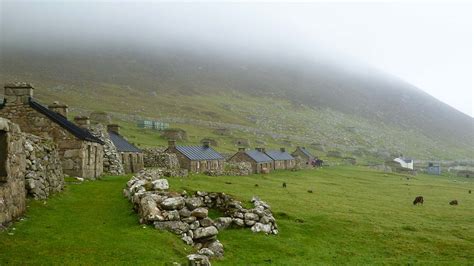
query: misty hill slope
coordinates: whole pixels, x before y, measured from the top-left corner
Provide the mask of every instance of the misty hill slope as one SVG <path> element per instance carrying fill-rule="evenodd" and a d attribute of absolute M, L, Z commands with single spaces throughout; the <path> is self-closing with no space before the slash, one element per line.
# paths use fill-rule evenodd
<path fill-rule="evenodd" d="M 156 118 L 186 118 L 203 121 L 213 121 L 257 129 L 262 136 L 277 139 L 287 139 L 293 143 L 321 143 L 329 149 L 336 149 L 349 152 L 386 151 L 395 154 L 400 153 L 426 159 L 444 158 L 449 159 L 469 158 L 474 147 L 473 119 L 461 113 L 408 84 L 396 79 L 366 68 L 346 68 L 314 60 L 294 58 L 256 56 L 249 54 L 228 55 L 223 53 L 172 49 L 159 49 L 153 53 L 128 49 L 91 50 L 81 49 L 64 51 L 48 49 L 26 50 L 4 46 L 0 76 L 3 82 L 19 79 L 31 82 L 38 87 L 37 96 L 46 101 L 59 99 L 77 108 L 111 111 L 123 114 Z"/>

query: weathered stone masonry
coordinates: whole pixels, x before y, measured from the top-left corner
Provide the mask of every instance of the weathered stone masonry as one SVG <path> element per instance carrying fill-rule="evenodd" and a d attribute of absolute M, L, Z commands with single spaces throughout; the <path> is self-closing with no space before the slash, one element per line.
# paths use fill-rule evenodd
<path fill-rule="evenodd" d="M 38 136 L 51 139 L 56 143 L 58 147 L 64 173 L 68 175 L 94 179 L 100 176 L 103 171 L 103 149 L 102 142 L 85 129 L 79 127 L 68 120 L 63 114 L 67 114 L 67 108 L 61 105 L 57 104 L 58 109 L 51 105 L 50 109 L 36 102 L 33 98 L 33 87 L 25 83 L 5 84 L 4 102 L 0 109 L 0 117 L 5 117 L 18 124 L 23 131 Z"/>
<path fill-rule="evenodd" d="M 56 144 L 50 140 L 41 138 L 27 133 L 23 133 L 25 137 L 24 150 L 26 157 L 26 170 L 25 177 L 26 187 L 28 195 L 36 199 L 46 199 L 52 194 L 62 191 L 64 187 L 64 178 L 59 155 Z"/>
<path fill-rule="evenodd" d="M 0 224 L 6 224 L 23 214 L 26 208 L 26 198 L 25 181 L 24 177 L 25 173 L 26 165 L 25 153 L 23 151 L 24 138 L 18 126 L 5 119 L 0 118 Z"/>

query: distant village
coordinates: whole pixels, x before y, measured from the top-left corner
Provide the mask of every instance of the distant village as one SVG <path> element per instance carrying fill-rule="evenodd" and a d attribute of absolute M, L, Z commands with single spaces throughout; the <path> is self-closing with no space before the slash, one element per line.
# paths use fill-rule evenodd
<path fill-rule="evenodd" d="M 4 101 L 0 106 L 0 224 L 7 223 L 22 214 L 25 210 L 27 195 L 37 199 L 47 198 L 51 194 L 62 190 L 65 176 L 75 177 L 81 179 L 96 179 L 105 174 L 118 175 L 138 172 L 146 167 L 160 167 L 169 171 L 168 175 L 186 175 L 190 173 L 204 173 L 210 175 L 237 175 L 266 174 L 275 170 L 297 170 L 303 168 L 321 167 L 325 163 L 320 159 L 315 157 L 302 145 L 291 151 L 284 149 L 271 150 L 261 147 L 250 149 L 239 147 L 234 154 L 227 158 L 213 148 L 210 141 L 204 140 L 200 145 L 180 145 L 173 139 L 169 139 L 167 148 L 154 148 L 140 149 L 121 135 L 119 126 L 105 119 L 92 119 L 87 116 L 76 116 L 73 121 L 68 120 L 68 106 L 62 103 L 54 102 L 47 106 L 40 103 L 34 98 L 34 88 L 28 83 L 5 84 L 4 91 Z M 413 160 L 401 157 L 390 162 L 394 167 L 413 171 Z M 426 172 L 439 175 L 441 171 L 440 164 L 430 163 Z M 168 124 L 145 124 L 141 127 L 155 127 L 161 129 L 168 128 Z M 469 176 L 471 172 L 463 174 Z"/>

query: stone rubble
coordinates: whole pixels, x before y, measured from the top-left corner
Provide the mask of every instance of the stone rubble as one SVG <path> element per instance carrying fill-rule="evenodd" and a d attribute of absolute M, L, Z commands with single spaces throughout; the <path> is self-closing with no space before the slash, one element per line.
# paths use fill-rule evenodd
<path fill-rule="evenodd" d="M 194 195 L 189 195 L 185 192 L 181 193 L 166 191 L 169 187 L 167 180 L 163 178 L 163 172 L 159 169 L 145 169 L 131 178 L 127 183 L 124 194 L 132 203 L 140 218 L 140 223 L 153 224 L 157 229 L 170 231 L 178 235 L 186 244 L 191 245 L 196 249 L 198 253 L 187 256 L 191 265 L 210 265 L 208 258 L 218 258 L 224 256 L 224 248 L 217 238 L 219 231 L 232 227 L 247 227 L 254 233 L 278 234 L 278 228 L 269 205 L 257 197 L 253 197 L 251 201 L 254 207 L 250 209 L 243 208 L 241 203 L 225 193 L 197 191 Z M 226 216 L 212 219 L 208 216 L 210 208 L 221 212 Z"/>

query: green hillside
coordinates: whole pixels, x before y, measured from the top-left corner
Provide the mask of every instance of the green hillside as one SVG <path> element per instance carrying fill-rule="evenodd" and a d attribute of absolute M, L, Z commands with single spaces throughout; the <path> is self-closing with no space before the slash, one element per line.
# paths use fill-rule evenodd
<path fill-rule="evenodd" d="M 144 145 L 164 144 L 164 139 L 154 138 L 158 143 L 147 141 L 140 136 L 150 134 L 133 129 L 137 119 L 146 118 L 170 122 L 173 127 L 185 128 L 193 132 L 190 141 L 196 142 L 203 137 L 215 137 L 222 145 L 223 152 L 235 151 L 236 146 L 231 144 L 234 138 L 247 137 L 253 146 L 258 143 L 272 147 L 303 145 L 310 148 L 322 149 L 321 155 L 331 150 L 341 151 L 345 156 L 358 157 L 368 161 L 380 161 L 401 154 L 419 159 L 471 159 L 474 146 L 474 120 L 416 89 L 400 81 L 372 70 L 368 74 L 362 70 L 350 71 L 320 62 L 283 58 L 235 58 L 203 52 L 172 50 L 161 50 L 150 53 L 125 50 L 95 50 L 81 49 L 52 51 L 39 45 L 33 49 L 4 46 L 0 75 L 0 82 L 22 80 L 35 84 L 35 96 L 46 104 L 56 100 L 69 104 L 74 114 L 87 113 L 93 110 L 112 112 L 115 121 L 125 126 L 125 135 Z M 233 135 L 229 137 L 214 136 L 211 131 L 220 127 L 231 129 Z"/>
<path fill-rule="evenodd" d="M 434 264 L 467 265 L 474 261 L 474 229 L 473 225 L 474 199 L 467 191 L 474 188 L 472 180 L 460 178 L 455 181 L 442 176 L 438 177 L 419 175 L 408 179 L 403 175 L 385 174 L 356 167 L 333 167 L 323 169 L 294 172 L 282 171 L 263 176 L 255 175 L 244 177 L 213 177 L 197 175 L 182 179 L 169 178 L 171 189 L 178 191 L 184 190 L 223 191 L 245 202 L 256 194 L 271 205 L 279 226 L 280 234 L 275 237 L 252 233 L 249 229 L 230 229 L 220 232 L 218 237 L 225 247 L 225 257 L 221 260 L 214 260 L 212 265 L 257 265 L 372 264 Z M 74 265 L 78 264 L 137 265 L 183 262 L 192 249 L 171 233 L 157 230 L 137 224 L 139 219 L 120 192 L 129 177 L 106 177 L 102 180 L 77 184 L 68 183 L 66 191 L 47 201 L 30 201 L 25 220 L 16 223 L 5 232 L 0 232 L 0 264 L 61 264 Z M 423 195 L 425 199 L 424 206 L 412 206 L 413 197 Z M 451 206 L 447 203 L 454 198 L 459 201 L 459 206 Z M 282 188 L 282 182 L 287 182 L 287 188 Z"/>

